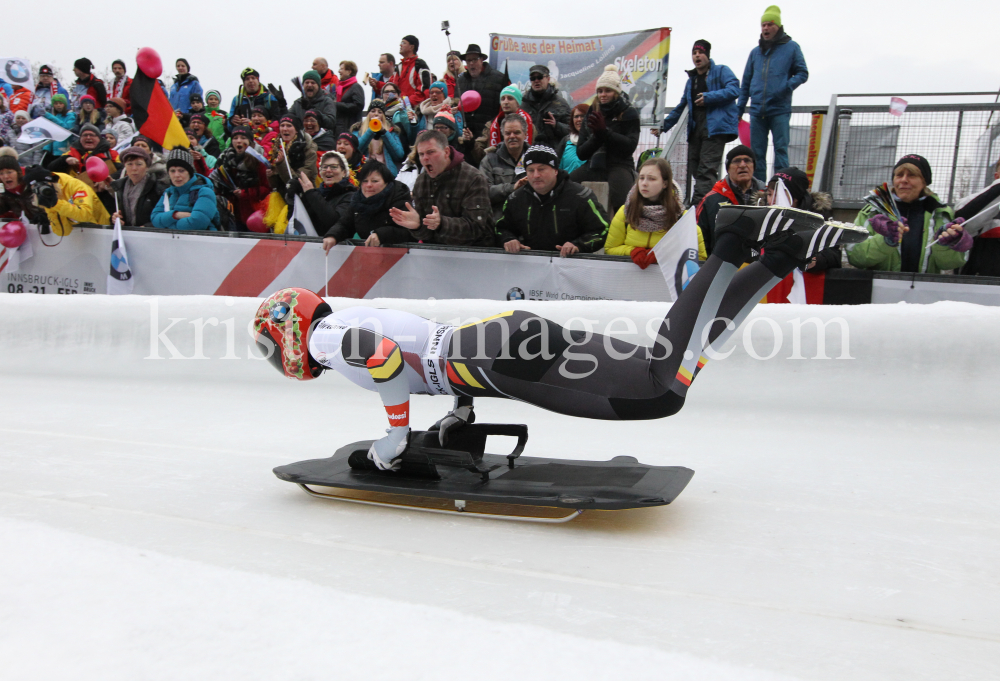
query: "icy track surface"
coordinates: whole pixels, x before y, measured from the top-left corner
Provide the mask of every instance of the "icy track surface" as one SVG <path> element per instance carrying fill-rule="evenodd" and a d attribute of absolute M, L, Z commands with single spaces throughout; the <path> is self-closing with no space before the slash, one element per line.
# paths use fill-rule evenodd
<path fill-rule="evenodd" d="M 661 421 L 616 423 L 571 419 L 509 401 L 480 401 L 479 420 L 529 424 L 528 454 L 599 460 L 626 453 L 650 464 L 687 465 L 697 473 L 671 506 L 622 512 L 587 512 L 567 525 L 543 526 L 357 506 L 314 499 L 270 473 L 275 465 L 328 455 L 345 443 L 380 436 L 386 421 L 377 397 L 331 374 L 305 384 L 287 380 L 251 354 L 246 328 L 259 301 L 208 297 L 67 297 L 0 294 L 0 384 L 4 408 L 0 429 L 0 679 L 395 679 L 948 680 L 1000 678 L 1000 471 L 997 418 L 999 310 L 966 304 L 835 307 L 759 306 L 750 333 L 737 333 L 731 357 L 711 362 L 695 381 L 681 414 Z M 631 319 L 639 331 L 664 315 L 667 305 L 600 302 L 516 303 L 562 323 L 585 317 L 600 332 L 616 317 Z M 484 301 L 369 301 L 450 322 L 495 314 L 513 305 Z M 451 405 L 447 398 L 416 397 L 412 404 L 414 427 L 427 427 Z M 794 343 L 795 320 L 842 318 L 850 333 L 846 348 L 838 321 L 827 326 L 823 359 L 819 359 L 815 326 L 807 323 Z M 615 335 L 645 343 L 619 319 Z M 335 310 L 358 302 L 331 298 Z"/>

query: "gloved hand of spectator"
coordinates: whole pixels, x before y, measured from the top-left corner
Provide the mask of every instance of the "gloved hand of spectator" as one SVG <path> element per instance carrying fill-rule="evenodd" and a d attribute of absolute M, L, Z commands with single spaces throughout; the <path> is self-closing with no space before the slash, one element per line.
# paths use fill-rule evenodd
<path fill-rule="evenodd" d="M 587 118 L 587 126 L 595 133 L 601 133 L 607 129 L 606 121 L 602 113 L 599 108 L 591 108 Z"/>
<path fill-rule="evenodd" d="M 283 94 L 283 90 L 281 86 L 275 87 L 273 84 L 269 83 L 267 87 L 269 92 L 276 100 L 279 105 L 282 109 L 286 108 L 287 104 Z"/>
<path fill-rule="evenodd" d="M 908 225 L 905 218 L 900 222 L 895 222 L 880 213 L 869 219 L 873 229 L 877 234 L 882 235 L 890 246 L 896 246 L 902 237 L 908 230 Z"/>
<path fill-rule="evenodd" d="M 634 248 L 631 253 L 630 256 L 633 262 L 642 269 L 646 269 L 649 265 L 657 262 L 655 254 L 651 248 Z"/>
<path fill-rule="evenodd" d="M 973 237 L 960 226 L 965 221 L 964 218 L 958 218 L 954 221 L 949 223 L 935 234 L 940 245 L 946 246 L 958 252 L 966 252 L 971 249 L 973 242 Z"/>

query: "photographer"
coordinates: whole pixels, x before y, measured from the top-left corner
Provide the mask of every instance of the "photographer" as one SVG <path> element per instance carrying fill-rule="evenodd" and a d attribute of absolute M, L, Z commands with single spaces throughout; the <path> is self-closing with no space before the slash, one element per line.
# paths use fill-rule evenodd
<path fill-rule="evenodd" d="M 23 184 L 33 192 L 39 206 L 43 208 L 47 216 L 53 232 L 61 237 L 70 233 L 75 225 L 83 223 L 106 225 L 110 224 L 110 215 L 91 187 L 66 174 L 52 172 L 40 166 L 36 166 L 25 172 Z"/>

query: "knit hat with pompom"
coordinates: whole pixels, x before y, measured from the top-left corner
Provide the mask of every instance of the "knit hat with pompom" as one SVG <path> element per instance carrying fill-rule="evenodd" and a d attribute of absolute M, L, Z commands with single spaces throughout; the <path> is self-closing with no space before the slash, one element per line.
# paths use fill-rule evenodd
<path fill-rule="evenodd" d="M 605 88 L 611 89 L 620 94 L 622 91 L 621 82 L 621 78 L 615 65 L 610 64 L 604 67 L 604 71 L 597 80 L 596 89 Z"/>

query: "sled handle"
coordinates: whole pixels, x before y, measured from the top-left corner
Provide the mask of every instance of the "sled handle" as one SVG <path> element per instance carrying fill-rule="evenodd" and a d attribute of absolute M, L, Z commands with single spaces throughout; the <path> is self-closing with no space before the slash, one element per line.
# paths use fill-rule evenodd
<path fill-rule="evenodd" d="M 526 424 L 476 424 L 476 428 L 488 435 L 508 436 L 517 437 L 517 442 L 515 448 L 506 456 L 509 468 L 514 468 L 514 460 L 520 456 L 526 445 L 528 438 L 528 429 Z"/>

